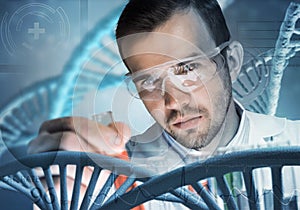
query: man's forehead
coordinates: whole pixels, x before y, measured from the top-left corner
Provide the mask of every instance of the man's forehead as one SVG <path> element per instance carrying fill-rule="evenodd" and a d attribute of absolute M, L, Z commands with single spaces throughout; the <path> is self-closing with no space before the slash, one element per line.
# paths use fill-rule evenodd
<path fill-rule="evenodd" d="M 154 54 L 148 53 L 150 54 L 141 54 L 126 58 L 125 60 L 129 67 L 130 66 L 130 71 L 135 72 L 141 70 L 146 70 L 144 69 L 152 68 L 158 66 L 163 65 L 170 62 L 172 60 L 177 60 L 173 58 L 165 55 Z"/>
<path fill-rule="evenodd" d="M 200 43 L 193 43 L 183 38 L 168 34 L 164 33 L 156 32 L 151 32 L 149 33 L 141 33 L 133 35 L 128 36 L 122 39 L 120 43 L 121 43 L 122 55 L 123 59 L 134 56 L 147 54 L 150 55 L 164 56 L 175 59 L 179 59 L 193 55 L 198 55 L 205 54 L 209 49 L 202 49 L 197 45 Z"/>

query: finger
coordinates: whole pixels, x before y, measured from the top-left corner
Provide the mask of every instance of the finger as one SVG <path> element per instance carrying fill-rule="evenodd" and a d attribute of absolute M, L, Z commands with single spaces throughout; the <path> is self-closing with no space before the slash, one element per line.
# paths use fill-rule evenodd
<path fill-rule="evenodd" d="M 77 135 L 73 132 L 58 132 L 52 134 L 46 133 L 42 133 L 29 143 L 27 151 L 30 154 L 52 151 L 66 150 L 73 151 L 86 151 L 88 147 L 87 146 L 85 141 L 81 139 L 81 137 Z M 89 148 L 91 152 L 95 149 Z"/>
<path fill-rule="evenodd" d="M 52 134 L 46 133 L 41 133 L 43 134 L 39 134 L 36 138 L 29 142 L 27 150 L 28 153 L 31 154 L 39 153 L 49 151 L 58 150 L 60 142 L 60 140 L 63 134 L 61 133 Z"/>
<path fill-rule="evenodd" d="M 64 132 L 60 142 L 59 149 L 62 150 L 66 150 L 86 152 L 90 152 L 97 153 L 105 155 L 115 155 L 120 153 L 125 150 L 125 146 L 116 147 L 116 146 L 111 144 L 112 140 L 111 139 L 112 136 L 117 136 L 117 132 L 106 126 L 102 126 L 101 129 L 101 135 L 98 134 L 100 133 L 95 134 L 95 129 L 89 131 L 87 135 L 83 136 L 81 134 L 72 132 Z M 97 142 L 96 144 L 94 143 Z"/>
<path fill-rule="evenodd" d="M 81 136 L 73 132 L 64 132 L 60 142 L 59 149 L 62 150 L 74 151 L 87 152 L 94 152 L 94 148 L 88 145 L 88 142 L 81 138 Z"/>
<path fill-rule="evenodd" d="M 121 136 L 120 134 L 122 130 L 121 127 L 123 127 L 123 123 L 117 124 L 113 124 L 109 126 L 105 126 L 94 121 L 88 121 L 88 123 L 80 126 L 76 125 L 76 130 L 77 134 L 81 136 L 87 143 L 87 146 L 89 146 L 95 149 L 97 153 L 99 153 L 107 155 L 116 155 L 123 152 L 125 149 L 125 144 L 127 140 L 127 139 L 123 137 L 123 132 Z M 75 122 L 76 124 L 80 124 L 80 122 Z M 120 133 L 117 133 L 119 129 Z"/>
<path fill-rule="evenodd" d="M 129 140 L 131 136 L 131 130 L 130 130 L 129 126 L 124 123 L 120 122 L 115 122 L 108 125 L 108 126 L 114 129 L 115 129 L 118 134 L 118 137 L 114 143 L 115 144 L 117 145 L 121 145 L 125 146 L 125 145 Z"/>
<path fill-rule="evenodd" d="M 72 119 L 72 117 L 65 117 L 63 118 L 59 118 L 51 120 L 50 120 L 43 122 L 41 126 L 40 125 L 39 133 L 45 132 L 49 133 L 53 133 L 65 131 L 73 131 L 75 130 L 73 126 Z"/>

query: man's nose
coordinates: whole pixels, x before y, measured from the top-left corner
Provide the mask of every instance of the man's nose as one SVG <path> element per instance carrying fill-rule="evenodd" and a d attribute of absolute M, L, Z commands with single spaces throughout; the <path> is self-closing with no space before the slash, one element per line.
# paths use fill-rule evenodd
<path fill-rule="evenodd" d="M 190 93 L 185 92 L 181 90 L 177 87 L 169 80 L 166 80 L 164 86 L 164 96 L 165 106 L 167 109 L 174 110 L 179 110 L 186 105 L 190 103 Z"/>

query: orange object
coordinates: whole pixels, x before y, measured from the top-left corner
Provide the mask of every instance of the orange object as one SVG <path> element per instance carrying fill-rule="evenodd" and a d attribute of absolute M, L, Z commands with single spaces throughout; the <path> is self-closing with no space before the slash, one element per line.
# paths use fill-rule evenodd
<path fill-rule="evenodd" d="M 114 184 L 117 189 L 127 180 L 127 177 L 123 175 L 119 175 L 121 176 L 118 176 L 114 183 Z M 114 157 L 128 161 L 129 161 L 129 159 L 127 151 L 123 151 L 121 154 L 114 156 Z M 145 210 L 145 209 L 143 205 L 138 205 L 140 206 L 137 206 L 131 209 L 134 210 Z M 137 185 L 135 182 L 128 190 L 128 191 L 136 187 Z"/>

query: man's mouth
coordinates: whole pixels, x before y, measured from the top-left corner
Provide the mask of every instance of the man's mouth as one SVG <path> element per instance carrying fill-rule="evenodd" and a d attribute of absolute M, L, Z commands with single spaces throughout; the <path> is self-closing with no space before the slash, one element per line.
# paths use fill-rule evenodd
<path fill-rule="evenodd" d="M 199 122 L 200 123 L 202 119 L 203 121 L 203 117 L 201 114 L 200 116 L 192 117 L 178 118 L 171 124 L 175 127 L 179 129 L 183 129 L 185 130 L 194 128 L 199 126 Z"/>

